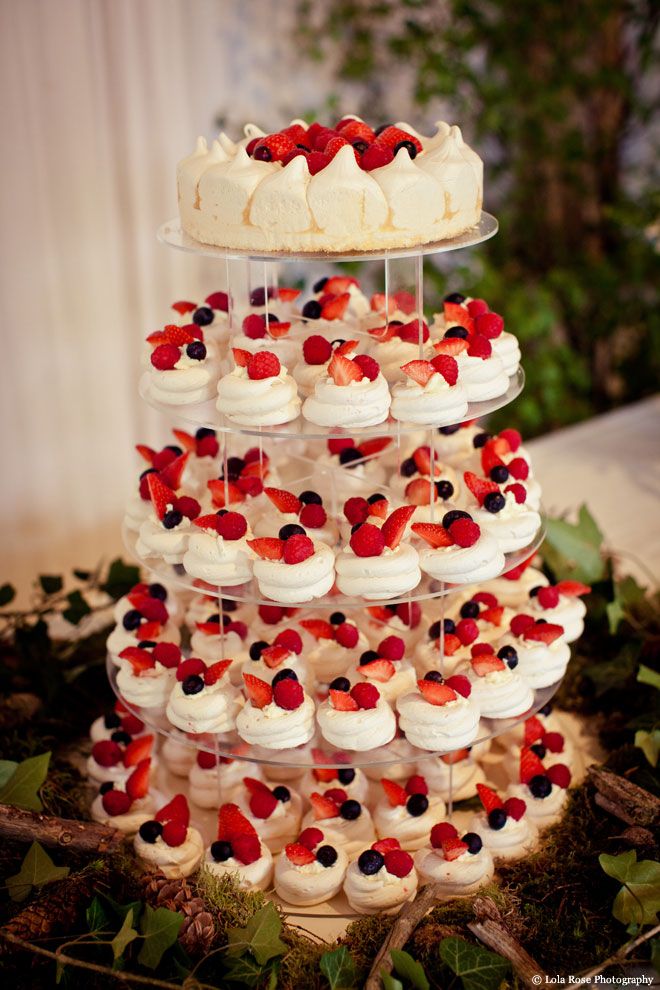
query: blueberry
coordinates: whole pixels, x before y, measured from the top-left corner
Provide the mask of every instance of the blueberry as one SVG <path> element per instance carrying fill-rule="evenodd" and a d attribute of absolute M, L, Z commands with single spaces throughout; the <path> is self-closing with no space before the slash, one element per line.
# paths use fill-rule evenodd
<path fill-rule="evenodd" d="M 342 338 L 337 338 L 331 341 L 331 347 L 334 349 L 346 343 L 346 340 Z"/>
<path fill-rule="evenodd" d="M 466 297 L 462 294 L 457 292 L 453 292 L 445 296 L 443 300 L 444 302 L 460 304 L 464 302 Z"/>
<path fill-rule="evenodd" d="M 220 615 L 217 611 L 206 618 L 206 623 L 215 623 L 220 624 Z"/>
<path fill-rule="evenodd" d="M 227 464 L 227 470 L 230 477 L 233 475 L 237 478 L 241 473 L 245 466 L 245 461 L 241 458 L 237 456 L 228 457 Z"/>
<path fill-rule="evenodd" d="M 148 592 L 150 597 L 155 598 L 161 601 L 166 601 L 167 597 L 167 591 L 163 585 L 159 583 L 153 583 L 148 586 Z"/>
<path fill-rule="evenodd" d="M 499 492 L 490 492 L 485 496 L 483 504 L 484 508 L 489 512 L 495 514 L 500 512 L 505 507 L 506 501 L 505 496 Z"/>
<path fill-rule="evenodd" d="M 351 768 L 339 769 L 337 776 L 339 781 L 339 782 L 345 785 L 349 785 L 354 781 L 355 777 L 355 770 Z"/>
<path fill-rule="evenodd" d="M 361 853 L 358 859 L 358 867 L 364 875 L 374 875 L 380 871 L 384 864 L 384 858 L 382 854 L 376 850 L 368 849 Z"/>
<path fill-rule="evenodd" d="M 529 596 L 532 597 L 536 597 L 538 594 L 542 586 L 541 585 L 537 585 L 532 588 L 529 592 Z"/>
<path fill-rule="evenodd" d="M 375 493 L 367 498 L 368 503 L 372 505 L 377 503 L 380 501 L 386 500 L 386 496 L 381 493 Z"/>
<path fill-rule="evenodd" d="M 212 429 L 208 428 L 201 427 L 196 430 L 195 436 L 195 440 L 201 440 L 208 437 L 216 437 L 216 431 Z"/>
<path fill-rule="evenodd" d="M 306 535 L 306 530 L 301 526 L 297 524 L 287 524 L 280 528 L 278 535 L 280 540 L 286 540 L 295 535 Z"/>
<path fill-rule="evenodd" d="M 395 126 L 391 123 L 383 123 L 374 131 L 375 135 L 378 136 L 385 130 L 390 127 Z"/>
<path fill-rule="evenodd" d="M 291 795 L 289 789 L 283 785 L 279 785 L 273 789 L 272 794 L 279 802 L 284 803 L 290 801 Z"/>
<path fill-rule="evenodd" d="M 137 643 L 139 649 L 151 649 L 156 646 L 156 641 L 142 640 Z"/>
<path fill-rule="evenodd" d="M 476 449 L 482 448 L 488 441 L 492 437 L 486 432 L 481 432 L 483 433 L 476 434 L 473 439 L 473 447 Z"/>
<path fill-rule="evenodd" d="M 431 670 L 424 675 L 424 680 L 439 683 L 443 683 L 444 679 L 441 673 L 435 670 Z"/>
<path fill-rule="evenodd" d="M 139 476 L 140 480 L 145 477 L 153 473 L 158 473 L 156 469 L 154 468 L 148 468 L 143 471 Z"/>
<path fill-rule="evenodd" d="M 183 517 L 181 512 L 175 509 L 171 509 L 165 513 L 162 521 L 163 527 L 169 530 L 176 528 L 182 521 Z"/>
<path fill-rule="evenodd" d="M 134 631 L 140 626 L 142 619 L 140 612 L 135 609 L 131 609 L 123 615 L 122 623 L 124 628 L 128 631 Z"/>
<path fill-rule="evenodd" d="M 330 684 L 328 689 L 342 691 L 346 692 L 350 690 L 350 681 L 345 677 L 340 676 L 334 679 Z"/>
<path fill-rule="evenodd" d="M 298 496 L 300 501 L 304 504 L 315 504 L 322 505 L 323 503 L 322 497 L 317 493 L 310 490 L 306 490 Z"/>
<path fill-rule="evenodd" d="M 222 598 L 221 602 L 223 610 L 228 613 L 231 613 L 237 610 L 238 606 L 238 602 L 234 600 Z"/>
<path fill-rule="evenodd" d="M 182 690 L 185 695 L 194 695 L 200 692 L 204 687 L 204 681 L 199 675 L 193 674 L 185 678 L 182 683 Z"/>
<path fill-rule="evenodd" d="M 402 326 L 403 322 L 399 320 L 390 320 L 389 323 L 390 326 Z"/>
<path fill-rule="evenodd" d="M 550 702 L 545 705 L 539 709 L 538 714 L 548 717 L 552 711 L 552 705 Z"/>
<path fill-rule="evenodd" d="M 353 142 L 352 141 L 352 145 L 359 154 L 363 154 L 367 150 L 368 146 L 367 142 L 361 140 L 357 140 Z"/>
<path fill-rule="evenodd" d="M 223 862 L 232 857 L 233 851 L 230 843 L 222 840 L 216 840 L 211 844 L 210 849 L 211 855 L 214 861 L 219 862 Z"/>
<path fill-rule="evenodd" d="M 99 789 L 99 794 L 104 794 L 113 789 L 114 785 L 112 781 L 109 781 L 102 783 Z"/>
<path fill-rule="evenodd" d="M 452 435 L 457 432 L 461 428 L 460 424 L 455 424 L 451 425 L 445 426 L 438 428 L 438 432 L 443 435 L 447 436 Z"/>
<path fill-rule="evenodd" d="M 178 458 L 183 452 L 181 447 L 173 444 L 168 444 L 170 445 L 166 445 L 164 449 L 172 451 Z"/>
<path fill-rule="evenodd" d="M 203 306 L 196 309 L 192 316 L 192 322 L 199 326 L 206 326 L 212 323 L 214 318 L 213 309 L 207 306 Z"/>
<path fill-rule="evenodd" d="M 111 741 L 120 744 L 126 745 L 132 741 L 132 737 L 126 731 L 119 730 L 112 733 L 111 737 Z"/>
<path fill-rule="evenodd" d="M 458 519 L 463 518 L 471 519 L 470 514 L 462 510 L 454 509 L 444 514 L 442 521 L 442 526 L 446 529 L 454 522 Z"/>
<path fill-rule="evenodd" d="M 540 618 L 536 620 L 537 625 L 538 624 L 547 624 L 547 620 L 543 618 Z"/>
<path fill-rule="evenodd" d="M 153 820 L 148 820 L 141 825 L 139 829 L 139 835 L 144 841 L 150 844 L 154 844 L 163 831 L 163 826 L 159 821 Z"/>
<path fill-rule="evenodd" d="M 462 841 L 467 844 L 469 853 L 476 854 L 482 849 L 483 843 L 481 838 L 477 833 L 469 832 L 462 837 Z"/>
<path fill-rule="evenodd" d="M 460 609 L 460 614 L 462 618 L 474 618 L 478 617 L 480 611 L 479 604 L 472 601 L 468 601 L 463 604 Z"/>
<path fill-rule="evenodd" d="M 342 803 L 339 813 L 342 818 L 349 821 L 357 820 L 361 813 L 361 806 L 359 802 L 353 799 L 348 799 Z"/>
<path fill-rule="evenodd" d="M 309 153 L 312 149 L 306 145 L 301 143 L 297 143 L 295 147 Z"/>
<path fill-rule="evenodd" d="M 447 330 L 444 334 L 444 339 L 458 338 L 463 339 L 467 339 L 469 336 L 467 329 L 461 326 L 456 326 Z"/>
<path fill-rule="evenodd" d="M 264 287 L 257 287 L 250 292 L 250 306 L 264 306 L 266 301 L 266 291 Z M 268 288 L 268 297 L 272 298 L 274 294 L 272 286 Z"/>
<path fill-rule="evenodd" d="M 357 531 L 363 524 L 362 522 L 358 522 L 358 523 L 353 524 L 351 528 L 351 535 Z"/>
<path fill-rule="evenodd" d="M 284 680 L 293 680 L 298 681 L 298 677 L 294 671 L 289 668 L 284 668 L 277 673 L 273 678 L 272 683 L 271 681 L 273 687 L 278 683 Z"/>
<path fill-rule="evenodd" d="M 104 718 L 104 725 L 106 729 L 113 729 L 118 728 L 121 724 L 121 720 L 118 714 L 113 712 L 107 714 Z"/>
<path fill-rule="evenodd" d="M 187 345 L 186 349 L 186 353 L 189 358 L 193 360 L 200 361 L 204 360 L 207 354 L 207 350 L 205 344 L 201 341 L 195 341 Z"/>
<path fill-rule="evenodd" d="M 519 664 L 517 652 L 513 646 L 503 646 L 497 653 L 498 658 L 504 661 L 510 669 L 514 669 Z"/>
<path fill-rule="evenodd" d="M 340 464 L 349 467 L 357 461 L 363 459 L 363 456 L 360 451 L 355 448 L 345 448 L 340 451 L 339 458 Z"/>
<path fill-rule="evenodd" d="M 393 153 L 396 155 L 402 148 L 408 151 L 408 153 L 411 159 L 415 158 L 417 154 L 417 149 L 413 142 L 408 140 L 403 140 L 398 142 L 393 149 Z"/>
<path fill-rule="evenodd" d="M 362 666 L 369 663 L 379 659 L 379 655 L 376 651 L 372 650 L 367 650 L 362 653 L 359 660 L 359 665 Z"/>
<path fill-rule="evenodd" d="M 488 814 L 488 823 L 491 829 L 496 830 L 502 829 L 506 823 L 507 818 L 507 814 L 504 808 L 493 808 Z"/>
<path fill-rule="evenodd" d="M 541 743 L 534 743 L 530 748 L 541 760 L 545 758 L 546 752 L 546 747 Z"/>
<path fill-rule="evenodd" d="M 322 291 L 328 281 L 328 277 L 323 277 L 316 281 L 313 286 L 313 292 L 318 293 Z"/>
<path fill-rule="evenodd" d="M 338 625 L 343 623 L 347 620 L 345 614 L 339 611 L 331 613 L 329 620 L 332 625 Z"/>
<path fill-rule="evenodd" d="M 402 461 L 399 471 L 400 475 L 404 477 L 410 477 L 417 472 L 417 466 L 413 458 L 409 457 Z"/>
<path fill-rule="evenodd" d="M 322 312 L 322 308 L 320 304 L 317 300 L 310 300 L 303 306 L 302 313 L 302 317 L 309 319 L 320 319 Z"/>
<path fill-rule="evenodd" d="M 428 633 L 428 637 L 433 640 L 439 638 L 441 629 L 441 624 L 440 620 L 436 620 L 429 628 Z M 446 617 L 443 621 L 445 634 L 453 634 L 455 631 L 455 625 L 454 621 Z"/>
<path fill-rule="evenodd" d="M 444 501 L 450 499 L 454 493 L 454 487 L 451 482 L 445 479 L 442 479 L 436 482 L 436 491 L 439 498 Z"/>
<path fill-rule="evenodd" d="M 323 845 L 316 851 L 316 859 L 320 864 L 326 868 L 333 866 L 337 859 L 337 852 L 334 847 L 327 845 Z"/>
<path fill-rule="evenodd" d="M 229 510 L 222 508 L 218 510 L 217 510 L 216 514 L 219 518 L 227 514 Z M 223 480 L 222 476 L 219 480 Z"/>
<path fill-rule="evenodd" d="M 509 478 L 509 471 L 505 465 L 495 465 L 491 470 L 489 476 L 491 480 L 498 484 L 504 484 Z"/>
<path fill-rule="evenodd" d="M 424 814 L 428 808 L 429 804 L 428 798 L 426 795 L 418 793 L 410 796 L 406 803 L 406 808 L 409 814 L 414 817 L 418 817 Z"/>
<path fill-rule="evenodd" d="M 531 778 L 528 784 L 530 791 L 534 797 L 543 799 L 550 795 L 552 788 L 552 784 L 549 778 L 543 774 L 538 774 Z"/>
<path fill-rule="evenodd" d="M 262 651 L 270 645 L 266 641 L 260 640 L 252 643 L 249 649 L 249 656 L 251 660 L 256 661 L 260 659 Z"/>
<path fill-rule="evenodd" d="M 277 324 L 281 321 L 278 316 L 274 312 L 269 312 L 267 316 L 264 313 L 264 319 L 267 325 L 271 323 Z"/>

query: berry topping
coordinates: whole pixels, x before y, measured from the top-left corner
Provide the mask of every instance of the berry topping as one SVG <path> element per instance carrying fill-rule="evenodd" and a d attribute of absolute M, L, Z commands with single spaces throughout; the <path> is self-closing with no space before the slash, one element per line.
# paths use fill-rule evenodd
<path fill-rule="evenodd" d="M 444 842 L 458 837 L 458 832 L 454 825 L 448 822 L 441 822 L 433 826 L 430 837 L 432 848 L 441 848 Z"/>
<path fill-rule="evenodd" d="M 357 704 L 359 708 L 364 710 L 373 709 L 377 707 L 380 696 L 378 689 L 373 685 L 365 682 L 354 685 L 350 692 L 350 696 Z"/>
<path fill-rule="evenodd" d="M 329 697 L 331 706 L 338 711 L 357 711 L 359 707 L 357 701 L 348 693 L 348 689 L 335 689 L 330 686 L 329 691 Z M 338 678 L 334 681 L 342 681 L 347 680 L 344 678 Z"/>
<path fill-rule="evenodd" d="M 177 794 L 155 814 L 155 819 L 159 822 L 165 824 L 169 822 L 178 822 L 188 827 L 190 816 L 187 800 L 183 794 Z"/>
<path fill-rule="evenodd" d="M 547 770 L 547 776 L 552 783 L 564 789 L 569 787 L 571 779 L 571 774 L 569 768 L 564 764 L 555 764 Z"/>
<path fill-rule="evenodd" d="M 458 858 L 464 853 L 470 849 L 467 843 L 457 837 L 448 837 L 442 841 L 441 845 L 445 860 L 450 861 L 450 862 Z"/>
<path fill-rule="evenodd" d="M 130 809 L 132 801 L 128 793 L 114 788 L 105 792 L 102 797 L 102 805 L 107 814 L 113 817 L 124 814 Z"/>
<path fill-rule="evenodd" d="M 381 529 L 383 539 L 386 546 L 393 550 L 399 546 L 405 530 L 415 510 L 415 506 L 412 505 L 408 506 L 403 506 L 394 510 L 385 521 Z"/>
<path fill-rule="evenodd" d="M 478 501 L 480 505 L 484 505 L 485 497 L 491 493 L 500 494 L 498 485 L 494 482 L 487 479 L 481 478 L 472 472 L 468 471 L 464 473 L 464 480 L 466 485 Z"/>
<path fill-rule="evenodd" d="M 360 367 L 354 361 L 335 351 L 328 366 L 328 374 L 337 386 L 346 386 L 353 382 L 358 382 L 362 380 L 364 375 Z"/>
<path fill-rule="evenodd" d="M 482 805 L 487 814 L 493 810 L 503 808 L 504 806 L 502 801 L 494 790 L 484 784 L 478 783 L 476 787 Z"/>
<path fill-rule="evenodd" d="M 425 679 L 417 681 L 418 688 L 426 701 L 435 706 L 442 706 L 457 699 L 457 694 L 453 689 L 445 684 L 430 680 Z"/>
<path fill-rule="evenodd" d="M 369 145 L 363 153 L 360 160 L 360 165 L 363 170 L 370 171 L 380 168 L 390 163 L 394 158 L 393 151 L 389 148 L 375 142 Z"/>
<path fill-rule="evenodd" d="M 479 540 L 481 533 L 480 527 L 470 518 L 461 517 L 452 522 L 448 528 L 451 536 L 455 544 L 463 548 L 473 546 Z"/>
<path fill-rule="evenodd" d="M 546 771 L 539 757 L 527 747 L 523 747 L 521 751 L 520 762 L 520 770 L 519 774 L 521 783 L 525 784 L 529 783 L 532 778 L 539 775 L 545 775 Z"/>
<path fill-rule="evenodd" d="M 198 658 L 190 658 L 181 662 L 178 666 L 176 672 L 176 677 L 177 681 L 182 682 L 188 677 L 194 675 L 204 675 L 206 668 L 205 662 Z"/>
<path fill-rule="evenodd" d="M 159 821 L 154 820 L 150 820 L 143 823 L 138 830 L 140 838 L 145 842 L 151 844 L 155 843 L 162 833 L 163 827 Z"/>
<path fill-rule="evenodd" d="M 126 792 L 131 800 L 137 800 L 144 797 L 147 793 L 148 789 L 151 764 L 151 760 L 147 758 L 138 763 L 135 769 L 128 778 L 126 782 Z"/>
<path fill-rule="evenodd" d="M 520 614 L 513 617 L 510 624 L 510 629 L 512 634 L 517 637 L 521 637 L 524 636 L 527 630 L 532 628 L 535 624 L 533 617 L 525 614 Z"/>
<path fill-rule="evenodd" d="M 433 548 L 450 546 L 455 542 L 448 530 L 439 524 L 427 523 L 414 523 L 410 526 L 414 533 L 420 537 Z"/>
<path fill-rule="evenodd" d="M 188 829 L 186 824 L 182 822 L 174 820 L 170 820 L 163 825 L 162 836 L 163 841 L 170 847 L 179 847 L 186 841 Z"/>
<path fill-rule="evenodd" d="M 303 704 L 304 698 L 304 692 L 302 687 L 298 681 L 288 678 L 286 678 L 275 685 L 273 691 L 273 698 L 277 706 L 286 710 L 294 710 L 298 708 Z"/>
<path fill-rule="evenodd" d="M 355 647 L 359 640 L 359 632 L 356 626 L 344 621 L 337 625 L 335 632 L 335 639 L 338 644 L 347 649 L 351 649 Z"/>
<path fill-rule="evenodd" d="M 253 706 L 257 708 L 262 709 L 272 702 L 273 698 L 273 691 L 270 684 L 255 676 L 250 674 L 244 673 L 243 678 L 247 695 Z"/>
<path fill-rule="evenodd" d="M 391 807 L 404 806 L 409 796 L 408 791 L 394 781 L 383 777 L 380 782 L 389 803 Z"/>
<path fill-rule="evenodd" d="M 360 354 L 355 357 L 354 362 L 360 369 L 365 377 L 371 381 L 375 380 L 380 372 L 380 366 L 376 360 L 370 356 L 365 354 Z"/>
<path fill-rule="evenodd" d="M 285 846 L 285 854 L 287 858 L 292 864 L 300 866 L 314 862 L 316 858 L 315 854 L 305 845 L 300 842 L 292 843 Z"/>
<path fill-rule="evenodd" d="M 466 698 L 470 696 L 471 692 L 471 685 L 469 680 L 465 675 L 459 674 L 455 674 L 445 680 L 445 684 L 461 696 Z"/>
<path fill-rule="evenodd" d="M 538 621 L 532 626 L 528 626 L 525 630 L 523 635 L 526 640 L 537 642 L 541 642 L 549 646 L 564 634 L 564 630 L 561 625 Z"/>
<path fill-rule="evenodd" d="M 250 356 L 247 363 L 247 369 L 248 377 L 252 380 L 260 380 L 279 375 L 281 370 L 281 365 L 278 357 L 274 353 L 267 351 L 260 351 Z"/>
<path fill-rule="evenodd" d="M 265 560 L 278 561 L 282 559 L 284 551 L 284 541 L 276 538 L 267 537 L 263 537 L 247 541 L 248 545 L 258 557 Z"/>
<path fill-rule="evenodd" d="M 381 853 L 374 849 L 367 849 L 362 852 L 358 858 L 357 862 L 359 870 L 365 875 L 374 875 L 381 870 L 385 863 L 384 857 Z"/>
<path fill-rule="evenodd" d="M 283 556 L 285 564 L 294 565 L 302 562 L 314 554 L 314 546 L 313 542 L 307 535 L 297 534 L 288 538 L 284 543 Z"/>
<path fill-rule="evenodd" d="M 521 819 L 525 813 L 526 809 L 526 804 L 524 800 L 516 797 L 509 797 L 504 804 L 504 810 L 508 816 L 517 821 Z"/>
<path fill-rule="evenodd" d="M 385 541 L 381 529 L 369 523 L 365 523 L 352 533 L 350 540 L 350 545 L 356 556 L 363 557 L 367 557 L 380 556 L 385 548 Z"/>
<path fill-rule="evenodd" d="M 360 670 L 363 676 L 371 680 L 384 683 L 390 680 L 394 675 L 396 671 L 394 665 L 391 661 L 383 659 L 377 659 L 370 662 L 364 663 L 360 663 Z"/>
<path fill-rule="evenodd" d="M 409 875 L 413 868 L 414 860 L 410 854 L 399 849 L 386 852 L 384 856 L 384 864 L 387 872 L 399 878 L 403 878 Z"/>
<path fill-rule="evenodd" d="M 479 654 L 471 659 L 471 668 L 478 677 L 485 677 L 492 673 L 498 672 L 506 669 L 506 665 L 503 660 L 491 654 Z"/>
<path fill-rule="evenodd" d="M 405 651 L 405 644 L 403 638 L 393 635 L 384 638 L 378 645 L 378 654 L 382 657 L 394 661 L 398 661 L 403 658 Z"/>

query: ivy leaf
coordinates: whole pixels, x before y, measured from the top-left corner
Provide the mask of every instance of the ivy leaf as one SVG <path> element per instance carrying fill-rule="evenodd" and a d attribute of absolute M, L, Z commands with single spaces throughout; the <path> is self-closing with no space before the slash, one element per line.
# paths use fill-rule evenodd
<path fill-rule="evenodd" d="M 114 914 L 123 921 L 130 910 L 132 913 L 136 924 L 143 906 L 142 902 L 138 901 L 131 902 L 125 905 L 121 905 L 106 893 L 100 891 L 98 896 L 101 900 L 106 902 Z"/>
<path fill-rule="evenodd" d="M 9 760 L 0 760 L 0 788 L 4 787 L 5 783 L 12 777 L 15 771 L 18 766 L 17 762 Z"/>
<path fill-rule="evenodd" d="M 15 588 L 9 583 L 4 583 L 0 588 L 0 607 L 4 606 L 12 602 L 16 594 Z"/>
<path fill-rule="evenodd" d="M 605 873 L 623 884 L 614 901 L 612 912 L 614 917 L 623 924 L 638 926 L 655 923 L 660 906 L 660 863 L 649 860 L 637 861 L 637 852 L 632 850 L 616 856 L 605 854 L 599 855 L 599 862 Z"/>
<path fill-rule="evenodd" d="M 35 811 L 42 811 L 42 805 L 38 792 L 46 779 L 51 753 L 47 752 L 27 759 L 18 764 L 14 772 L 0 790 L 0 802 Z"/>
<path fill-rule="evenodd" d="M 430 985 L 423 968 L 421 964 L 413 958 L 410 954 L 403 950 L 392 949 L 390 953 L 396 973 L 411 984 L 417 990 L 430 990 Z"/>
<path fill-rule="evenodd" d="M 606 612 L 608 620 L 609 632 L 613 635 L 616 633 L 625 614 L 620 598 L 616 597 L 613 601 L 608 603 L 606 607 Z"/>
<path fill-rule="evenodd" d="M 609 660 L 589 664 L 584 668 L 584 672 L 593 682 L 596 687 L 596 696 L 600 697 L 608 691 L 619 687 L 632 677 L 638 662 L 641 646 L 638 642 L 627 642 L 618 655 Z"/>
<path fill-rule="evenodd" d="M 223 981 L 231 983 L 235 983 L 241 986 L 255 987 L 261 983 L 264 976 L 264 967 L 255 961 L 251 955 L 233 956 L 226 960 L 225 968 L 223 974 Z"/>
<path fill-rule="evenodd" d="M 227 951 L 231 955 L 241 955 L 246 951 L 250 951 L 259 964 L 263 965 L 272 958 L 286 953 L 287 946 L 279 937 L 282 927 L 281 918 L 273 903 L 269 903 L 255 913 L 244 928 L 231 928 L 227 929 L 228 943 Z"/>
<path fill-rule="evenodd" d="M 403 990 L 403 983 L 384 970 L 381 970 L 380 974 L 384 990 Z"/>
<path fill-rule="evenodd" d="M 30 893 L 33 887 L 40 887 L 63 878 L 70 873 L 69 867 L 57 867 L 48 854 L 37 842 L 33 842 L 23 861 L 19 872 L 7 879 L 7 885 L 11 899 L 18 902 L 25 900 Z"/>
<path fill-rule="evenodd" d="M 126 564 L 120 557 L 111 562 L 105 581 L 100 588 L 116 600 L 128 592 L 140 579 L 139 568 L 133 565 Z"/>
<path fill-rule="evenodd" d="M 650 685 L 659 690 L 660 690 L 660 674 L 643 664 L 641 664 L 637 675 L 637 681 L 641 683 Z"/>
<path fill-rule="evenodd" d="M 42 590 L 47 595 L 52 595 L 61 591 L 63 587 L 63 581 L 60 576 L 52 575 L 40 575 L 38 580 Z"/>
<path fill-rule="evenodd" d="M 621 621 L 631 609 L 645 601 L 646 597 L 645 589 L 638 584 L 633 577 L 628 576 L 614 583 L 614 600 L 608 604 L 606 609 L 609 623 L 609 631 L 613 634 L 617 632 Z"/>
<path fill-rule="evenodd" d="M 656 767 L 660 753 L 660 729 L 655 729 L 651 731 L 640 730 L 635 733 L 634 744 L 636 747 L 640 748 L 651 766 Z"/>
<path fill-rule="evenodd" d="M 557 579 L 573 579 L 588 584 L 592 584 L 602 579 L 606 573 L 606 564 L 601 552 L 603 535 L 584 503 L 579 510 L 577 523 L 571 523 L 563 519 L 547 519 L 547 533 L 543 548 L 543 554 Z"/>
<path fill-rule="evenodd" d="M 76 625 L 87 615 L 91 613 L 91 609 L 79 590 L 74 590 L 67 595 L 68 606 L 62 613 L 64 618 L 71 624 Z"/>
<path fill-rule="evenodd" d="M 510 969 L 509 962 L 500 956 L 481 947 L 470 943 L 459 937 L 454 936 L 444 939 L 440 944 L 440 958 L 461 979 L 464 990 L 496 990 Z"/>
<path fill-rule="evenodd" d="M 133 927 L 133 912 L 131 908 L 128 912 L 119 931 L 112 940 L 110 944 L 113 952 L 113 958 L 116 964 L 123 956 L 125 949 L 138 937 L 138 933 Z"/>
<path fill-rule="evenodd" d="M 351 990 L 356 984 L 356 974 L 353 960 L 348 950 L 344 945 L 335 950 L 326 952 L 320 957 L 320 969 L 328 981 L 331 990 Z"/>
<path fill-rule="evenodd" d="M 106 931 L 110 930 L 110 919 L 99 897 L 95 896 L 86 911 L 86 920 L 91 933 Z"/>
<path fill-rule="evenodd" d="M 147 903 L 141 919 L 140 927 L 144 940 L 137 960 L 143 965 L 154 970 L 159 964 L 164 953 L 176 942 L 180 928 L 184 920 L 183 915 L 165 908 L 152 909 Z M 131 909 L 126 916 L 132 915 Z"/>

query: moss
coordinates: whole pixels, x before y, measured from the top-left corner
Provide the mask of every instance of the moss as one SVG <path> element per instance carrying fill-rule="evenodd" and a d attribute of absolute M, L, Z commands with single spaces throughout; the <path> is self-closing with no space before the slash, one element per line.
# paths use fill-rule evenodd
<path fill-rule="evenodd" d="M 217 922 L 218 943 L 226 943 L 226 930 L 231 927 L 244 927 L 252 916 L 266 903 L 266 898 L 262 891 L 247 891 L 240 889 L 231 875 L 216 876 L 208 870 L 201 870 L 194 881 L 197 893 L 204 898 L 211 909 Z"/>

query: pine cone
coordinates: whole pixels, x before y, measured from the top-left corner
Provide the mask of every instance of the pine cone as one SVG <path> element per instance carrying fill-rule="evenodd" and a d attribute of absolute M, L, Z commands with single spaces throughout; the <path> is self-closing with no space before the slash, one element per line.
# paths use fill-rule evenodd
<path fill-rule="evenodd" d="M 143 882 L 145 899 L 154 907 L 165 907 L 174 911 L 181 910 L 182 906 L 193 898 L 192 890 L 185 879 L 173 880 L 165 878 L 161 873 L 146 875 Z"/>
<path fill-rule="evenodd" d="M 202 908 L 186 917 L 179 933 L 178 939 L 185 951 L 192 957 L 202 956 L 208 953 L 215 936 L 215 925 L 212 915 L 205 908 L 201 899 L 197 898 Z"/>
<path fill-rule="evenodd" d="M 149 874 L 144 879 L 144 895 L 147 901 L 155 907 L 164 907 L 183 914 L 185 919 L 177 937 L 190 956 L 200 956 L 207 953 L 213 941 L 216 929 L 213 917 L 207 910 L 203 899 L 193 895 L 192 889 L 186 880 L 170 880 L 159 874 Z"/>

